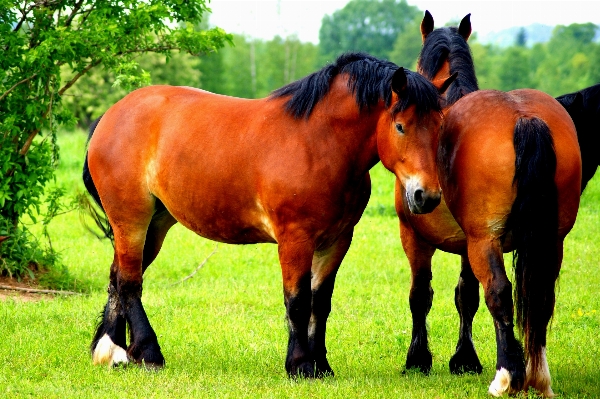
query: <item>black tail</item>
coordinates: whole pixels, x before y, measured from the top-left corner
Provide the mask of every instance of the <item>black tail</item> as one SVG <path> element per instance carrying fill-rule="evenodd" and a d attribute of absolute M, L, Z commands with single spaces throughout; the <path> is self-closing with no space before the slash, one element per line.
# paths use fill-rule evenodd
<path fill-rule="evenodd" d="M 98 211 L 85 195 L 80 196 L 79 201 L 80 209 L 83 211 L 80 214 L 80 218 L 85 227 L 100 238 L 102 238 L 85 222 L 84 215 L 90 215 L 102 232 L 104 237 L 109 238 L 113 243 L 114 241 L 113 230 L 103 209 L 97 189 L 93 181 L 89 170 L 88 163 L 87 150 L 84 162 L 82 177 L 85 186 L 88 192 L 93 198 L 95 202 L 100 208 L 101 212 Z M 101 116 L 91 124 L 89 129 L 88 142 L 91 139 L 96 128 L 101 119 Z"/>
<path fill-rule="evenodd" d="M 514 183 L 517 188 L 517 195 L 506 226 L 511 230 L 514 250 L 513 257 L 513 265 L 515 273 L 515 285 L 514 290 L 517 325 L 524 338 L 526 356 L 530 362 L 532 370 L 536 370 L 540 364 L 542 349 L 546 344 L 547 327 L 552 317 L 555 303 L 555 284 L 559 274 L 558 241 L 558 212 L 557 189 L 554 181 L 556 169 L 556 156 L 550 131 L 545 122 L 537 118 L 521 118 L 517 121 L 514 131 L 514 144 L 516 155 Z"/>

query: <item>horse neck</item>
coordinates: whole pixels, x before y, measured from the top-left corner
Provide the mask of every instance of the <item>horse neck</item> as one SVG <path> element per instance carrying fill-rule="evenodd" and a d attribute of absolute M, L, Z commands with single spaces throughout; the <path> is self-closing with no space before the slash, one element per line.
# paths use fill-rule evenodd
<path fill-rule="evenodd" d="M 315 109 L 314 113 L 310 118 L 314 126 L 313 133 L 318 134 L 335 134 L 336 151 L 340 151 L 349 161 L 354 163 L 354 169 L 359 173 L 365 173 L 379 161 L 379 157 L 377 149 L 377 131 L 381 117 L 388 114 L 382 100 L 377 105 L 369 108 L 359 109 L 354 94 L 349 91 L 347 85 L 347 79 L 336 78 L 332 84 L 330 91 Z M 324 126 L 329 132 L 318 133 Z"/>

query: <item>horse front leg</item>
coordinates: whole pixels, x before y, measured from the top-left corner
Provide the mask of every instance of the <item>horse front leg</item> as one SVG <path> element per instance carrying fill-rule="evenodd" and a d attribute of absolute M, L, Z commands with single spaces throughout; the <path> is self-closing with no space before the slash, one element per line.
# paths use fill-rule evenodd
<path fill-rule="evenodd" d="M 311 282 L 312 298 L 311 315 L 308 330 L 308 341 L 309 349 L 315 361 L 315 371 L 316 377 L 323 377 L 327 375 L 333 376 L 334 372 L 330 366 L 326 356 L 327 352 L 325 340 L 326 340 L 326 328 L 327 320 L 331 310 L 331 302 L 336 275 L 340 265 L 351 244 L 353 233 L 353 228 L 337 240 L 332 247 L 319 251 L 315 251 L 312 263 L 312 275 Z"/>
<path fill-rule="evenodd" d="M 402 245 L 411 267 L 411 285 L 409 301 L 413 324 L 412 329 L 412 337 L 405 364 L 406 369 L 415 368 L 428 375 L 432 366 L 432 355 L 429 349 L 426 321 L 427 316 L 431 308 L 434 293 L 431 284 L 432 275 L 431 268 L 431 260 L 436 249 L 424 241 L 401 215 L 400 220 L 400 233 Z"/>
<path fill-rule="evenodd" d="M 315 378 L 315 360 L 309 347 L 308 330 L 311 317 L 311 304 L 312 300 L 311 283 L 311 268 L 314 249 L 314 244 L 308 238 L 280 239 L 278 249 L 279 257 L 282 270 L 284 299 L 289 332 L 288 346 L 285 367 L 289 377 L 298 377 Z"/>
<path fill-rule="evenodd" d="M 523 349 L 521 345 L 516 339 L 514 334 L 512 286 L 507 277 L 504 266 L 502 249 L 499 240 L 486 237 L 479 240 L 471 239 L 468 243 L 468 256 L 474 274 L 482 284 L 484 289 L 486 304 L 493 318 L 496 333 L 497 349 L 496 375 L 489 387 L 489 393 L 495 396 L 501 396 L 506 392 L 510 394 L 518 392 L 523 388 L 525 377 L 525 366 Z"/>
<path fill-rule="evenodd" d="M 461 271 L 458 283 L 455 290 L 455 305 L 460 317 L 460 324 L 459 337 L 455 353 L 452 357 L 449 364 L 451 374 L 461 374 L 467 372 L 480 374 L 483 369 L 475 349 L 472 338 L 472 327 L 473 319 L 479 307 L 479 283 L 472 270 L 467 256 L 461 255 Z"/>

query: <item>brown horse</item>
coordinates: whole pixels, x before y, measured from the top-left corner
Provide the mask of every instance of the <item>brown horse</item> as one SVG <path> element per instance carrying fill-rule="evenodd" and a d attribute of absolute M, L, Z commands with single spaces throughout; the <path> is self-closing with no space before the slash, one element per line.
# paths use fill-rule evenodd
<path fill-rule="evenodd" d="M 141 302 L 143 272 L 157 256 L 169 229 L 178 221 L 201 236 L 217 241 L 235 244 L 268 242 L 278 244 L 289 337 L 285 367 L 289 375 L 317 377 L 333 373 L 326 357 L 325 334 L 336 273 L 350 245 L 354 228 L 365 208 L 370 195 L 369 169 L 381 160 L 407 188 L 410 212 L 427 213 L 438 205 L 441 195 L 435 163 L 435 150 L 442 117 L 439 94 L 451 81 L 437 88 L 420 75 L 366 55 L 353 53 L 341 56 L 335 63 L 276 91 L 269 98 L 254 100 L 233 98 L 186 87 L 154 86 L 136 90 L 111 107 L 91 131 L 84 172 L 85 185 L 105 212 L 114 233 L 115 249 L 108 290 L 108 300 L 91 346 L 94 363 L 120 364 L 130 361 L 161 367 L 165 361 Z M 126 345 L 126 323 L 130 330 L 130 344 Z"/>
<path fill-rule="evenodd" d="M 412 277 L 410 304 L 413 317 L 413 335 L 406 362 L 406 368 L 415 367 L 426 373 L 431 369 L 432 357 L 428 347 L 426 319 L 433 300 L 431 261 L 436 248 L 462 256 L 461 273 L 455 293 L 455 304 L 460 316 L 460 332 L 456 351 L 450 361 L 451 373 L 482 372 L 482 367 L 475 350 L 471 335 L 472 321 L 479 305 L 479 282 L 483 285 L 486 303 L 494 319 L 497 341 L 496 377 L 488 390 L 494 395 L 533 388 L 551 397 L 550 376 L 545 354 L 547 326 L 553 313 L 555 296 L 554 290 L 561 264 L 564 238 L 573 226 L 578 211 L 581 174 L 581 162 L 575 129 L 566 111 L 550 96 L 535 90 L 517 90 L 506 93 L 488 90 L 478 91 L 470 51 L 466 42 L 472 30 L 468 14 L 457 27 L 434 29 L 432 16 L 427 12 L 421 26 L 424 43 L 419 62 L 419 71 L 434 82 L 456 71 L 460 76 L 446 91 L 446 114 L 438 150 L 438 171 L 443 192 L 441 204 L 429 215 L 410 214 L 406 199 L 407 191 L 399 180 L 396 185 L 396 208 L 399 216 L 402 244 L 411 265 Z M 526 367 L 523 350 L 513 333 L 513 305 L 510 282 L 505 271 L 502 253 L 514 250 L 516 319 L 525 341 Z"/>

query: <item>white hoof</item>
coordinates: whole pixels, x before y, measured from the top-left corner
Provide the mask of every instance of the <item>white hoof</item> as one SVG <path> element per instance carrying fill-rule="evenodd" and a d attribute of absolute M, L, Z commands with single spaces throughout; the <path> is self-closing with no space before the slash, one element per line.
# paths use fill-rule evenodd
<path fill-rule="evenodd" d="M 122 364 L 127 364 L 129 361 L 125 350 L 114 343 L 106 333 L 98 342 L 93 353 L 93 365 L 103 364 L 107 364 L 110 366 Z"/>
<path fill-rule="evenodd" d="M 507 369 L 502 368 L 497 371 L 495 378 L 490 385 L 488 391 L 490 394 L 496 397 L 499 397 L 509 390 L 511 381 L 511 376 Z"/>

